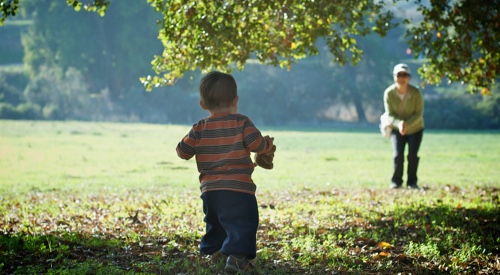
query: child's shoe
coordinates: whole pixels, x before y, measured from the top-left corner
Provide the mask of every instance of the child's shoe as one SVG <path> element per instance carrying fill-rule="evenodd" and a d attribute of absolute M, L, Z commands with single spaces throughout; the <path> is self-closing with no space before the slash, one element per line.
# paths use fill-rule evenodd
<path fill-rule="evenodd" d="M 220 262 L 226 262 L 228 257 L 228 256 L 225 255 L 218 250 L 219 251 L 217 251 L 211 255 L 211 260 L 212 264 L 216 264 Z"/>
<path fill-rule="evenodd" d="M 240 259 L 234 256 L 230 255 L 227 259 L 226 264 L 224 270 L 226 275 L 227 274 L 232 274 L 251 275 L 258 274 L 255 266 L 252 261 L 251 261 L 245 257 Z"/>

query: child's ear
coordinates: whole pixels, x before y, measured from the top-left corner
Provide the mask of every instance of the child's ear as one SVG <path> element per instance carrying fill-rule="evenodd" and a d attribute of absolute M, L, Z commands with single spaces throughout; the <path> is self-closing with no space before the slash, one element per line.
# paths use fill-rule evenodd
<path fill-rule="evenodd" d="M 233 100 L 232 103 L 233 108 L 234 106 L 238 106 L 237 105 L 239 98 L 237 95 Z"/>
<path fill-rule="evenodd" d="M 200 100 L 199 105 L 200 103 L 200 105 L 203 110 L 207 110 L 207 108 L 203 101 Z"/>

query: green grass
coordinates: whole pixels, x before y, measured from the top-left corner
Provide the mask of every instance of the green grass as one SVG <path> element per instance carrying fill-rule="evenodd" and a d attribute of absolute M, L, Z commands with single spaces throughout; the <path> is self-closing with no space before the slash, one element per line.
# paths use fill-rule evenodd
<path fill-rule="evenodd" d="M 391 143 L 379 136 L 377 129 L 262 129 L 263 134 L 274 136 L 277 149 L 274 170 L 255 169 L 254 179 L 258 187 L 257 197 L 260 205 L 260 221 L 257 262 L 265 274 L 393 273 L 412 274 L 440 273 L 445 274 L 478 273 L 493 274 L 500 271 L 498 262 L 500 242 L 499 210 L 500 172 L 500 132 L 426 131 L 420 153 L 419 184 L 425 188 L 421 191 L 388 190 L 391 167 Z M 0 270 L 8 274 L 216 274 L 223 268 L 222 264 L 212 265 L 196 252 L 204 227 L 195 160 L 185 161 L 175 156 L 176 143 L 189 131 L 189 126 L 169 125 L 67 122 L 0 121 Z"/>
<path fill-rule="evenodd" d="M 189 130 L 189 126 L 132 124 L 94 123 L 22 122 L 0 121 L 0 190 L 2 194 L 26 192 L 34 190 L 62 190 L 84 192 L 99 192 L 104 189 L 114 192 L 133 188 L 142 189 L 162 188 L 166 191 L 198 191 L 197 172 L 194 160 L 184 161 L 176 157 L 175 148 L 177 143 Z M 254 178 L 260 191 L 282 190 L 301 190 L 305 188 L 316 190 L 328 190 L 332 188 L 386 188 L 390 179 L 392 151 L 390 142 L 381 138 L 375 131 L 355 131 L 347 132 L 337 129 L 330 131 L 302 131 L 263 129 L 262 133 L 274 136 L 277 144 L 275 167 L 272 171 L 257 169 Z M 429 131 L 425 133 L 420 153 L 421 159 L 419 174 L 420 184 L 433 189 L 448 184 L 460 187 L 489 186 L 497 184 L 500 177 L 500 132 L 437 132 Z"/>

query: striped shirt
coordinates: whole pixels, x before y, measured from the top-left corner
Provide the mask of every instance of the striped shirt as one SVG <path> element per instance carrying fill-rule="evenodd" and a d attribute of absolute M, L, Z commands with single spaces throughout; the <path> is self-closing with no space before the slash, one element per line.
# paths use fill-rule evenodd
<path fill-rule="evenodd" d="M 251 161 L 250 153 L 255 152 L 260 153 L 269 151 L 273 147 L 273 142 L 268 136 L 263 137 L 258 129 L 254 125 L 248 117 L 240 114 L 221 113 L 217 113 L 203 119 L 193 125 L 190 131 L 179 143 L 176 150 L 179 157 L 186 160 L 196 156 L 197 167 L 200 174 L 199 178 L 201 186 L 200 187 L 202 193 L 209 191 L 222 190 L 227 190 L 255 194 L 256 186 L 251 177 L 256 165 Z"/>

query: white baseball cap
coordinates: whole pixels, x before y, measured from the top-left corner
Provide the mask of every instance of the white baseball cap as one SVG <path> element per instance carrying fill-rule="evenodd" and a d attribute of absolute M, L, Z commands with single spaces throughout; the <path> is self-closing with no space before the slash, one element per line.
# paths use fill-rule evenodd
<path fill-rule="evenodd" d="M 393 70 L 393 74 L 396 75 L 401 72 L 407 73 L 407 74 L 411 75 L 410 69 L 408 65 L 403 63 L 400 63 L 395 66 Z"/>

